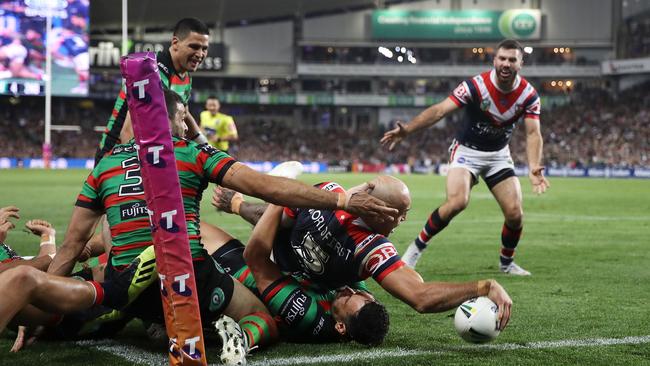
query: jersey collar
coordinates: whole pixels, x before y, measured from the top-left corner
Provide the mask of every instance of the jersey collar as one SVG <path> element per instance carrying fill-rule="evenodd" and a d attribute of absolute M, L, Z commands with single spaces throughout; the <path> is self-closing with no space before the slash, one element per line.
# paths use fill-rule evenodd
<path fill-rule="evenodd" d="M 521 78 L 519 74 L 518 73 L 516 77 L 511 90 L 505 91 L 503 90 L 499 87 L 495 69 L 492 69 L 490 73 L 490 80 L 495 87 L 497 89 L 502 93 L 506 94 L 511 92 L 517 89 L 519 86 L 521 82 Z"/>

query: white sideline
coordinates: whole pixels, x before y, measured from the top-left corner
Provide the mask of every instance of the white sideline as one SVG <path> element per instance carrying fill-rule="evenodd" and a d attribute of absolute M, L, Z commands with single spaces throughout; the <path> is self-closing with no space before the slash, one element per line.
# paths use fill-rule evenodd
<path fill-rule="evenodd" d="M 260 358 L 253 356 L 248 364 L 252 366 L 274 366 L 297 365 L 342 362 L 352 362 L 360 360 L 366 360 L 389 357 L 398 357 L 441 354 L 455 351 L 472 350 L 523 350 L 546 349 L 577 347 L 588 347 L 643 344 L 650 343 L 650 335 L 618 338 L 598 338 L 534 342 L 518 344 L 514 343 L 475 345 L 466 345 L 454 347 L 445 347 L 440 351 L 417 350 L 396 348 L 392 349 L 379 349 L 346 354 L 330 355 L 313 357 L 303 356 L 276 358 Z M 153 353 L 134 346 L 123 344 L 113 340 L 96 341 L 92 340 L 76 341 L 76 345 L 89 347 L 118 356 L 135 363 L 153 365 L 160 365 L 168 363 L 167 355 L 163 353 Z"/>

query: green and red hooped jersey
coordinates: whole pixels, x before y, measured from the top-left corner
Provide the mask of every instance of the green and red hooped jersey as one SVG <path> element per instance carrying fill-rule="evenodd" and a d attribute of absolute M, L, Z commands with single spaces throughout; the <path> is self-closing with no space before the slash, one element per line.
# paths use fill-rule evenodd
<path fill-rule="evenodd" d="M 106 213 L 112 237 L 111 262 L 113 266 L 127 265 L 147 247 L 153 245 L 139 163 L 135 145 L 132 140 L 129 144 L 116 145 L 95 167 L 86 180 L 75 205 Z M 236 161 L 227 154 L 208 145 L 199 145 L 191 141 L 173 137 L 174 150 L 180 182 L 191 252 L 193 257 L 199 256 L 203 248 L 200 242 L 199 212 L 202 195 L 209 182 L 220 184 L 225 173 Z"/>
<path fill-rule="evenodd" d="M 158 70 L 164 88 L 174 91 L 180 96 L 184 104 L 188 103 L 191 95 L 192 81 L 191 77 L 188 72 L 182 77 L 175 71 L 169 50 L 164 50 L 156 54 Z M 105 129 L 102 134 L 99 146 L 100 152 L 99 158 L 111 150 L 113 146 L 119 143 L 120 133 L 124 123 L 128 109 L 126 101 L 126 94 L 123 86 L 117 98 Z"/>
<path fill-rule="evenodd" d="M 284 276 L 271 284 L 261 293 L 260 297 L 278 323 L 283 338 L 296 342 L 318 343 L 335 342 L 340 340 L 340 336 L 334 327 L 335 323 L 331 310 L 332 304 L 336 297 L 338 291 L 325 289 L 296 274 Z M 247 265 L 236 271 L 233 277 L 243 284 L 253 292 L 257 290 L 256 283 Z M 365 282 L 361 281 L 349 286 L 355 289 L 368 292 Z"/>
<path fill-rule="evenodd" d="M 7 263 L 13 261 L 13 260 L 22 259 L 11 247 L 6 244 L 2 243 L 0 243 L 0 263 Z"/>

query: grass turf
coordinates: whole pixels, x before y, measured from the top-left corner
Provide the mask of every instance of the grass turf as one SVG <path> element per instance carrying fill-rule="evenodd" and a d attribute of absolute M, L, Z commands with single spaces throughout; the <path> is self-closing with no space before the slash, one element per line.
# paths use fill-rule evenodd
<path fill-rule="evenodd" d="M 650 233 L 650 183 L 645 180 L 619 180 L 568 178 L 551 179 L 552 186 L 546 195 L 534 196 L 525 177 L 523 184 L 525 220 L 524 234 L 517 252 L 517 262 L 534 274 L 529 278 L 509 277 L 498 273 L 498 252 L 503 219 L 497 204 L 482 183 L 474 188 L 469 207 L 435 238 L 418 265 L 418 270 L 427 281 L 462 281 L 494 277 L 509 291 L 514 303 L 511 324 L 493 344 L 553 341 L 650 335 L 650 274 L 648 244 Z M 387 365 L 454 364 L 650 364 L 650 348 L 649 344 L 584 347 L 544 347 L 537 349 L 500 350 L 474 347 L 464 343 L 455 333 L 450 311 L 440 314 L 421 315 L 391 297 L 370 279 L 370 288 L 388 307 L 391 318 L 391 330 L 381 349 L 400 353 L 396 350 L 417 351 L 410 355 L 367 358 L 369 349 L 353 344 L 311 345 L 281 344 L 251 356 L 251 362 L 299 356 L 353 355 L 350 364 Z M 17 221 L 18 228 L 9 234 L 7 242 L 23 255 L 35 255 L 38 241 L 35 237 L 19 230 L 29 218 L 43 218 L 56 225 L 58 244 L 62 243 L 67 221 L 87 171 L 0 170 L 0 207 L 12 204 L 21 207 L 21 219 Z M 133 362 L 96 349 L 71 343 L 41 342 L 16 355 L 5 353 L 0 357 L 0 365 L 38 364 L 75 366 L 89 363 L 107 365 L 133 365 Z M 413 204 L 408 219 L 391 237 L 401 253 L 419 231 L 430 212 L 444 200 L 444 178 L 435 176 L 401 176 L 411 189 Z M 244 241 L 250 233 L 250 226 L 236 217 L 215 212 L 209 205 L 210 193 L 208 189 L 203 200 L 202 218 L 218 225 Z M 157 348 L 143 341 L 142 327 L 135 321 L 121 334 L 120 341 L 153 352 L 164 352 L 164 345 Z M 303 175 L 303 180 L 312 184 L 329 178 L 348 186 L 370 179 L 370 175 L 339 174 L 335 175 Z M 0 352 L 7 352 L 12 342 L 11 331 L 0 337 Z M 216 351 L 210 350 L 208 360 L 217 362 Z"/>

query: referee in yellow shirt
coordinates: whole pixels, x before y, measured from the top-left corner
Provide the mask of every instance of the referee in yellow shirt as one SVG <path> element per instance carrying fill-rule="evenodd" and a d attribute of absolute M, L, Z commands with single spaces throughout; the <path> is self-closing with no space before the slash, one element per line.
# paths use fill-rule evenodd
<path fill-rule="evenodd" d="M 209 96 L 205 105 L 206 110 L 200 113 L 200 127 L 211 145 L 216 148 L 227 153 L 229 148 L 229 142 L 238 140 L 238 135 L 234 119 L 230 116 L 219 112 L 220 107 L 220 103 L 217 97 L 213 96 Z"/>

